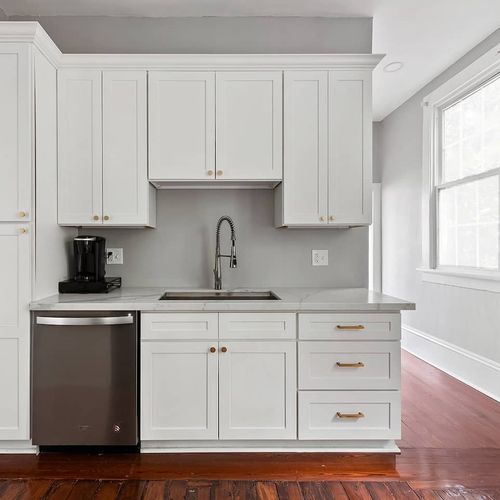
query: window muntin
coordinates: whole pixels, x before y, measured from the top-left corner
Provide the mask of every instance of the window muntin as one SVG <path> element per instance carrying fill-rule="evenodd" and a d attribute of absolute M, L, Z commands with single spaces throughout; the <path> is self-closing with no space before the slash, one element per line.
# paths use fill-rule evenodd
<path fill-rule="evenodd" d="M 498 271 L 500 263 L 500 92 L 500 76 L 496 75 L 473 92 L 455 101 L 443 109 L 440 114 L 441 147 L 436 189 L 437 201 L 437 265 L 443 267 L 473 268 Z"/>

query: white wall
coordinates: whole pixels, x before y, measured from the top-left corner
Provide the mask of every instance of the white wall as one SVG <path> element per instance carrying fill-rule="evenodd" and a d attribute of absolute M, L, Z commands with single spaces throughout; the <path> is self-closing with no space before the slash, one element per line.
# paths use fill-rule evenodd
<path fill-rule="evenodd" d="M 403 323 L 418 332 L 413 340 L 431 357 L 431 350 L 445 349 L 447 359 L 457 350 L 468 359 L 474 359 L 479 363 L 489 363 L 481 357 L 494 361 L 489 364 L 500 378 L 500 342 L 500 294 L 421 282 L 419 274 L 416 270 L 421 264 L 421 195 L 422 173 L 422 98 L 469 64 L 500 41 L 500 28 L 387 117 L 377 126 L 381 166 L 383 220 L 382 224 L 383 272 L 383 292 L 417 302 L 417 311 L 403 313 Z M 456 373 L 463 378 L 474 378 L 474 373 L 462 374 Z M 420 331 L 425 337 L 419 337 Z"/>

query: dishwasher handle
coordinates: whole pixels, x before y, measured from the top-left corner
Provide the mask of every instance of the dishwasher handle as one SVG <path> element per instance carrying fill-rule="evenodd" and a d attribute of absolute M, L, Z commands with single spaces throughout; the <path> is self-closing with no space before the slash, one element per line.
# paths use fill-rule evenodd
<path fill-rule="evenodd" d="M 134 318 L 131 314 L 124 316 L 100 317 L 60 317 L 38 316 L 36 318 L 36 324 L 42 325 L 63 326 L 92 326 L 113 325 L 134 324 Z"/>

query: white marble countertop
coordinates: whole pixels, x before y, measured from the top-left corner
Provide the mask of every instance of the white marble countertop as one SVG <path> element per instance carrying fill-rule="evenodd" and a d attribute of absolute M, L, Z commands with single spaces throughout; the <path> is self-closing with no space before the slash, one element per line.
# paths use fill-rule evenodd
<path fill-rule="evenodd" d="M 166 311 L 170 312 L 177 311 L 289 311 L 322 311 L 326 312 L 341 311 L 394 311 L 415 309 L 415 304 L 363 288 L 269 288 L 282 300 L 243 301 L 196 300 L 186 301 L 160 301 L 159 297 L 166 291 L 184 291 L 193 289 L 177 289 L 145 287 L 124 287 L 106 294 L 61 294 L 35 301 L 30 304 L 31 310 L 45 311 L 54 310 L 80 310 L 84 311 L 103 310 Z M 234 290 L 243 291 L 247 289 L 240 288 Z"/>

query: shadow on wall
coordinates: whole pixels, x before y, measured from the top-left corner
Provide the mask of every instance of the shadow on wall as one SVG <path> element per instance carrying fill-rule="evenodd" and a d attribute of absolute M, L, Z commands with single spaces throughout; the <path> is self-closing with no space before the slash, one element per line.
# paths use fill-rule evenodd
<path fill-rule="evenodd" d="M 215 231 L 218 218 L 224 214 L 232 217 L 236 225 L 238 268 L 231 269 L 224 258 L 222 273 L 224 287 L 295 286 L 366 287 L 368 280 L 368 228 L 338 229 L 275 229 L 273 218 L 273 190 L 168 190 L 158 191 L 157 210 L 158 218 L 157 229 L 92 229 L 91 233 L 106 237 L 108 247 L 122 247 L 124 251 L 124 265 L 107 266 L 107 276 L 122 276 L 125 286 L 204 287 L 212 287 L 215 245 Z M 329 267 L 312 267 L 311 254 L 312 249 L 329 249 Z M 221 233 L 222 251 L 229 250 L 229 228 L 224 225 Z"/>

